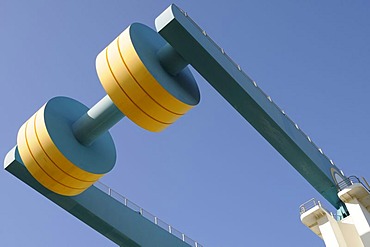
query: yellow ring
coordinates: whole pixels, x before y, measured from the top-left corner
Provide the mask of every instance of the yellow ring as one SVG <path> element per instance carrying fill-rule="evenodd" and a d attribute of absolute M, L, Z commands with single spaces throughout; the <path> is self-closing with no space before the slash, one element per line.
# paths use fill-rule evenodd
<path fill-rule="evenodd" d="M 140 109 L 129 97 L 124 90 L 120 86 L 111 71 L 106 58 L 106 49 L 97 55 L 96 62 L 96 67 L 98 76 L 102 85 L 109 96 L 116 106 L 129 118 L 134 122 L 143 128 L 151 131 L 158 132 L 164 129 L 170 125 L 169 123 L 165 123 L 159 122 L 151 117 Z"/>
<path fill-rule="evenodd" d="M 64 171 L 76 178 L 85 181 L 95 182 L 105 174 L 96 174 L 85 171 L 75 165 L 64 156 L 61 152 L 56 146 L 52 140 L 45 125 L 44 112 L 46 104 L 38 112 L 38 113 L 36 117 L 36 121 L 35 126 L 37 130 L 37 134 L 41 144 L 45 151 L 45 152 L 49 157 L 53 157 L 53 161 Z"/>
<path fill-rule="evenodd" d="M 123 56 L 120 52 L 118 47 L 119 37 L 107 47 L 107 56 L 109 64 L 113 74 L 117 81 L 124 90 L 130 97 L 135 104 L 146 113 L 155 119 L 159 121 L 171 124 L 183 115 L 172 112 L 162 106 L 156 101 L 152 97 L 149 93 L 144 90 L 141 86 L 135 79 L 128 69 L 123 58 Z"/>
<path fill-rule="evenodd" d="M 81 189 L 85 189 L 92 185 L 96 181 L 86 181 L 73 177 L 73 170 L 64 170 L 59 168 L 64 166 L 55 162 L 54 162 L 52 157 L 48 156 L 41 144 L 39 140 L 36 132 L 35 123 L 37 113 L 28 120 L 28 126 L 26 132 L 27 140 L 29 149 L 33 156 L 35 160 L 44 171 L 51 177 L 56 180 L 60 183 L 72 188 Z"/>
<path fill-rule="evenodd" d="M 141 60 L 134 47 L 130 35 L 130 26 L 119 37 L 119 41 L 118 45 L 121 53 L 126 64 L 129 70 L 133 75 L 142 88 L 152 96 L 154 100 L 167 109 L 178 114 L 184 114 L 192 108 L 193 106 L 184 103 L 176 98 L 170 93 L 162 87 L 148 70 Z"/>
<path fill-rule="evenodd" d="M 28 120 L 19 130 L 17 138 L 18 150 L 24 164 L 32 176 L 41 184 L 48 189 L 54 192 L 62 195 L 71 196 L 79 194 L 86 189 L 76 189 L 65 186 L 61 184 L 57 181 L 51 178 L 46 172 L 41 169 L 39 165 L 35 160 L 28 146 L 26 133 L 26 129 L 28 122 Z"/>

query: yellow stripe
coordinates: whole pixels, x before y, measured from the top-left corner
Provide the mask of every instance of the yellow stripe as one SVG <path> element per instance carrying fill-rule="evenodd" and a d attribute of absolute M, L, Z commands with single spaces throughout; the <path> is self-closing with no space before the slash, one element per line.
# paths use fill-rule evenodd
<path fill-rule="evenodd" d="M 48 156 L 42 146 L 38 139 L 35 127 L 35 123 L 37 112 L 32 118 L 28 120 L 28 127 L 26 133 L 30 151 L 34 155 L 35 160 L 46 173 L 51 177 L 56 180 L 60 183 L 72 188 L 81 189 L 85 189 L 92 185 L 96 181 L 84 181 L 74 177 L 73 174 L 73 170 L 67 170 L 65 171 L 60 168 L 60 165 L 54 162 L 52 157 Z"/>
<path fill-rule="evenodd" d="M 152 96 L 154 100 L 167 109 L 178 114 L 184 114 L 192 108 L 193 106 L 184 103 L 176 98 L 170 93 L 162 87 L 148 70 L 141 60 L 134 47 L 131 41 L 129 27 L 120 35 L 119 42 L 119 48 L 125 62 L 129 70 L 133 75 L 142 88 Z"/>
<path fill-rule="evenodd" d="M 23 162 L 26 167 L 33 177 L 41 184 L 48 189 L 54 192 L 62 195 L 71 196 L 79 194 L 85 190 L 77 189 L 70 188 L 59 183 L 55 180 L 50 177 L 46 172 L 42 170 L 38 163 L 35 160 L 28 146 L 26 133 L 26 129 L 28 124 L 28 120 L 19 130 L 17 139 L 18 149 Z"/>
<path fill-rule="evenodd" d="M 108 53 L 107 56 L 110 67 L 114 76 L 119 84 L 130 97 L 135 104 L 146 113 L 155 119 L 161 122 L 169 123 L 170 124 L 176 121 L 183 114 L 174 113 L 167 109 L 158 102 L 154 100 L 152 96 L 142 88 L 129 71 L 121 54 L 118 47 L 119 37 L 114 41 L 106 48 Z"/>
<path fill-rule="evenodd" d="M 65 157 L 54 143 L 51 138 L 47 130 L 45 123 L 44 115 L 45 105 L 38 111 L 35 124 L 37 131 L 37 135 L 41 145 L 44 149 L 47 156 L 52 157 L 54 163 L 58 164 L 58 167 L 69 174 L 75 178 L 85 181 L 96 181 L 105 174 L 96 174 L 88 172 L 80 168 L 75 165 Z"/>
<path fill-rule="evenodd" d="M 96 68 L 98 76 L 103 87 L 114 103 L 126 116 L 141 127 L 150 131 L 158 132 L 164 129 L 170 125 L 167 123 L 162 123 L 155 120 L 149 116 L 144 112 L 134 103 L 120 86 L 112 74 L 107 61 L 106 56 L 106 49 L 99 53 L 96 59 Z"/>

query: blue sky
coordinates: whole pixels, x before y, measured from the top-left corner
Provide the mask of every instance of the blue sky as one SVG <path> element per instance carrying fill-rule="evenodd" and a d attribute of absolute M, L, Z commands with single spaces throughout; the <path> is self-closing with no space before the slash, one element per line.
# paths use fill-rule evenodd
<path fill-rule="evenodd" d="M 299 221 L 299 205 L 313 197 L 323 200 L 317 192 L 199 75 L 193 70 L 201 91 L 201 103 L 163 133 L 150 133 L 138 127 L 126 118 L 112 128 L 111 133 L 115 141 L 118 157 L 116 167 L 101 181 L 205 246 L 223 247 L 266 246 L 324 246 L 323 242 Z M 248 1 L 177 1 L 177 5 L 185 10 L 259 85 L 347 175 L 364 176 L 370 180 L 369 159 L 369 124 L 368 96 L 370 92 L 370 3 L 364 0 L 352 1 L 283 0 L 279 1 L 252 0 Z M 2 157 L 16 144 L 16 135 L 20 126 L 51 97 L 62 95 L 72 97 L 91 107 L 105 95 L 95 72 L 95 56 L 132 22 L 140 22 L 154 28 L 154 20 L 172 1 L 112 1 L 49 1 L 1 0 L 0 5 L 1 54 L 0 58 L 1 90 L 1 131 L 0 150 Z M 34 191 L 4 170 L 0 175 L 0 192 L 2 196 L 0 211 L 0 245 L 9 247 L 26 246 L 111 246 L 115 245 Z"/>

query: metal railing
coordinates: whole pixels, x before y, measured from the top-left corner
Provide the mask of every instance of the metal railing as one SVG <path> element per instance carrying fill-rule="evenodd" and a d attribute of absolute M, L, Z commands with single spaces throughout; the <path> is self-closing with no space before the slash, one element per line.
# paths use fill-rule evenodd
<path fill-rule="evenodd" d="M 314 198 L 311 199 L 304 203 L 299 207 L 300 211 L 300 213 L 301 215 L 306 212 L 315 207 L 316 206 L 322 207 L 321 203 L 319 202 L 321 201 L 319 201 Z"/>
<path fill-rule="evenodd" d="M 318 206 L 329 214 L 335 219 L 338 221 L 342 220 L 343 218 L 343 216 L 341 215 L 335 214 L 323 207 L 320 201 L 319 201 L 314 198 L 311 199 L 304 203 L 299 207 L 300 211 L 300 215 L 308 211 L 316 206 Z"/>
<path fill-rule="evenodd" d="M 343 189 L 347 188 L 352 185 L 355 184 L 361 184 L 364 188 L 370 192 L 370 191 L 369 187 L 362 182 L 358 177 L 354 176 L 350 176 L 345 179 L 338 183 L 337 182 L 337 187 L 338 191 L 342 191 Z"/>
<path fill-rule="evenodd" d="M 181 240 L 188 244 L 192 247 L 203 247 L 202 245 L 187 236 L 183 233 L 174 228 L 170 225 L 160 219 L 142 208 L 125 197 L 113 190 L 111 188 L 104 184 L 99 181 L 94 184 L 95 187 L 104 192 L 125 206 L 137 212 L 145 218 L 150 221 L 156 225 L 167 231 Z"/>

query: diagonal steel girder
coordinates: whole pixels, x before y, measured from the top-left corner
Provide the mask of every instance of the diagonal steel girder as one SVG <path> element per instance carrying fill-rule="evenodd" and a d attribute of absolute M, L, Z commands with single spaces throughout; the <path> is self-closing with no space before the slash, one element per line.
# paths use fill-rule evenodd
<path fill-rule="evenodd" d="M 156 29 L 160 34 L 182 58 L 196 69 L 248 122 L 327 200 L 337 209 L 341 209 L 344 205 L 337 195 L 336 184 L 345 178 L 340 171 L 311 141 L 285 114 L 282 110 L 273 103 L 271 99 L 258 87 L 256 83 L 245 74 L 224 52 L 187 14 L 175 5 L 170 5 L 156 20 Z"/>

